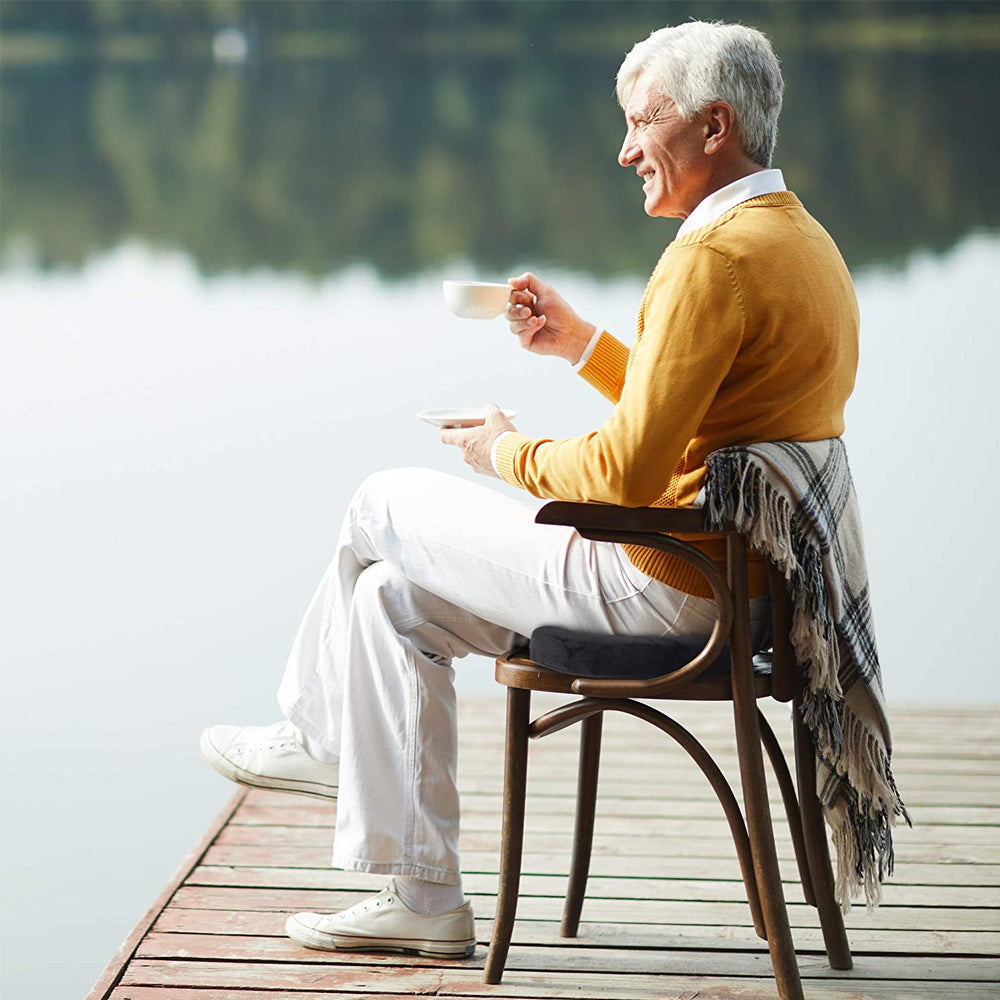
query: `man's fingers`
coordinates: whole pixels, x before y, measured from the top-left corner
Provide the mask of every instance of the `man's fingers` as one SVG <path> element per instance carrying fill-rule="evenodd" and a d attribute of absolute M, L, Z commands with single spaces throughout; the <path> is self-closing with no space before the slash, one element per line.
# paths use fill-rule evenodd
<path fill-rule="evenodd" d="M 532 303 L 512 303 L 505 307 L 505 310 L 508 321 L 521 320 L 527 319 L 533 314 Z"/>
<path fill-rule="evenodd" d="M 525 290 L 530 292 L 536 297 L 548 290 L 548 286 L 543 282 L 536 275 L 529 271 L 522 274 L 516 277 L 509 278 L 508 283 L 514 288 L 523 291 Z"/>
<path fill-rule="evenodd" d="M 486 417 L 485 423 L 488 425 L 497 423 L 506 424 L 509 423 L 503 411 L 498 404 L 492 403 L 486 407 L 485 413 Z"/>
<path fill-rule="evenodd" d="M 547 318 L 544 314 L 537 316 L 529 316 L 523 319 L 515 320 L 509 320 L 509 325 L 511 332 L 520 335 L 527 333 L 535 333 L 545 325 Z"/>
<path fill-rule="evenodd" d="M 466 431 L 462 428 L 453 428 L 445 427 L 440 430 L 440 441 L 445 444 L 462 446 L 464 444 Z"/>
<path fill-rule="evenodd" d="M 535 298 L 531 292 L 525 291 L 511 290 L 510 299 L 512 306 L 526 306 L 530 307 L 533 303 Z"/>

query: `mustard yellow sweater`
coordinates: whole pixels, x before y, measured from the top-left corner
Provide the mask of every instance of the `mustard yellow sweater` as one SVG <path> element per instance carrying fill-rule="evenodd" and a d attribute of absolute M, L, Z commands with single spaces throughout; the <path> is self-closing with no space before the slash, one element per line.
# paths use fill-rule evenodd
<path fill-rule="evenodd" d="M 596 432 L 557 441 L 511 434 L 503 438 L 496 453 L 501 478 L 539 497 L 638 506 L 691 506 L 704 482 L 706 455 L 723 446 L 779 439 L 809 441 L 842 435 L 844 427 L 843 409 L 854 385 L 858 347 L 858 307 L 848 270 L 832 239 L 789 191 L 763 195 L 740 204 L 711 223 L 674 240 L 664 251 L 649 281 L 639 310 L 636 336 L 631 350 L 605 331 L 580 374 L 615 404 L 612 415 Z M 629 558 L 641 571 L 689 594 L 711 596 L 701 575 L 675 558 L 640 547 L 626 547 Z M 751 559 L 751 593 L 766 591 L 764 564 Z M 724 541 L 710 538 L 698 546 L 724 566 Z"/>

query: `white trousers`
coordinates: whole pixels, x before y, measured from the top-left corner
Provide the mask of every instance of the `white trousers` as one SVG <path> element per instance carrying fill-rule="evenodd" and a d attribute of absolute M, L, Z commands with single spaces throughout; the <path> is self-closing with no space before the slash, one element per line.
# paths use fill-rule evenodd
<path fill-rule="evenodd" d="M 340 760 L 340 781 L 333 865 L 346 869 L 413 876 L 445 884 L 459 884 L 456 702 L 451 661 L 472 652 L 496 657 L 541 625 L 552 624 L 603 633 L 708 635 L 714 619 L 714 603 L 678 592 L 636 570 L 616 544 L 585 541 L 572 528 L 534 524 L 534 509 L 473 482 L 422 469 L 398 469 L 369 476 L 354 496 L 345 518 L 334 557 L 308 609 L 294 643 L 278 695 L 281 710 L 328 760 Z"/>

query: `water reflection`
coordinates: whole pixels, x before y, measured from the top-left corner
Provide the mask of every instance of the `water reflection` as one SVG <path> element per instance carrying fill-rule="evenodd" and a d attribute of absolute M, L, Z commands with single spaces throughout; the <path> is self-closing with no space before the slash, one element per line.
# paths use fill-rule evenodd
<path fill-rule="evenodd" d="M 213 69 L 210 60 L 80 61 L 7 66 L 2 89 L 5 260 L 26 255 L 42 266 L 79 265 L 94 253 L 136 235 L 152 245 L 185 248 L 206 274 L 265 266 L 321 275 L 355 262 L 372 263 L 383 275 L 402 276 L 461 258 L 500 271 L 515 261 L 547 262 L 597 275 L 644 275 L 673 230 L 644 218 L 635 178 L 614 163 L 622 132 L 611 81 L 624 48 L 656 23 L 648 6 L 620 5 L 617 31 L 577 28 L 577 46 L 567 45 L 557 18 L 534 15 L 523 5 L 507 5 L 513 22 L 497 35 L 496 4 L 463 7 L 468 44 L 428 53 L 429 42 L 405 46 L 427 5 L 314 4 L 346 42 L 337 58 L 280 58 L 280 39 L 259 28 L 258 57 L 242 70 Z M 818 35 L 792 31 L 797 15 L 786 5 L 764 5 L 759 23 L 777 37 L 789 87 L 776 159 L 793 188 L 834 235 L 852 266 L 903 259 L 915 246 L 943 251 L 972 229 L 1000 227 L 1000 201 L 992 192 L 998 137 L 983 128 L 998 97 L 998 56 L 992 51 L 915 51 L 817 43 Z M 713 14 L 747 16 L 747 5 L 712 4 Z M 603 5 L 584 4 L 577 13 L 594 21 Z"/>

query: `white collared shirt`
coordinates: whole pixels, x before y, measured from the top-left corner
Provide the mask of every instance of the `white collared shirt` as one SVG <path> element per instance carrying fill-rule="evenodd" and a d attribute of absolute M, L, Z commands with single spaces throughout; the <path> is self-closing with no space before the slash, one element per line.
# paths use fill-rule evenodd
<path fill-rule="evenodd" d="M 742 202 L 764 195 L 787 190 L 781 169 L 766 169 L 745 176 L 717 190 L 703 199 L 682 223 L 676 237 L 681 237 L 694 230 L 709 224 Z M 577 372 L 587 363 L 603 331 L 598 327 L 579 359 L 572 367 Z M 494 440 L 491 451 L 491 463 L 497 472 L 496 457 L 499 443 L 505 434 L 501 434 Z"/>
<path fill-rule="evenodd" d="M 710 223 L 742 202 L 762 195 L 785 191 L 786 186 L 780 169 L 766 169 L 743 177 L 717 190 L 703 199 L 682 223 L 677 233 L 678 237 Z"/>

